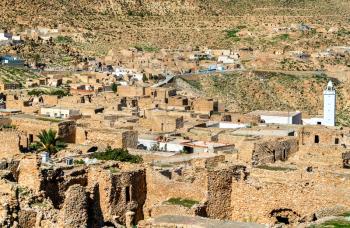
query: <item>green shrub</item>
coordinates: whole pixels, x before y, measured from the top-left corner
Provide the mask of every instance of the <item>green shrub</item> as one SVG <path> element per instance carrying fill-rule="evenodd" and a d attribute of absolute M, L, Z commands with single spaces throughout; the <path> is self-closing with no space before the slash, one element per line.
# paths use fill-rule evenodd
<path fill-rule="evenodd" d="M 239 28 L 235 28 L 227 30 L 226 31 L 226 37 L 229 38 L 235 38 L 237 37 L 237 33 L 241 31 L 240 30 Z"/>
<path fill-rule="evenodd" d="M 64 44 L 72 43 L 73 41 L 71 37 L 65 36 L 58 36 L 55 40 L 55 42 L 59 43 Z"/>
<path fill-rule="evenodd" d="M 2 128 L 5 129 L 16 129 L 16 126 L 14 125 L 9 125 L 11 124 L 7 125 L 3 125 Z"/>
<path fill-rule="evenodd" d="M 151 52 L 158 52 L 159 50 L 159 48 L 153 45 L 149 44 L 138 44 L 134 46 L 138 51 Z"/>
<path fill-rule="evenodd" d="M 85 164 L 84 160 L 80 159 L 81 160 L 74 160 L 74 164 L 77 165 L 84 165 Z"/>
<path fill-rule="evenodd" d="M 176 205 L 180 205 L 185 207 L 190 208 L 194 205 L 197 204 L 199 204 L 199 202 L 194 200 L 189 199 L 175 198 L 170 198 L 170 199 L 164 202 L 164 203 L 169 204 Z"/>
<path fill-rule="evenodd" d="M 123 148 L 119 148 L 113 149 L 109 147 L 103 152 L 98 153 L 94 153 L 91 158 L 95 158 L 99 160 L 110 160 L 117 161 L 134 163 L 138 163 L 142 162 L 142 157 L 137 155 L 133 155 L 129 154 L 128 150 Z"/>

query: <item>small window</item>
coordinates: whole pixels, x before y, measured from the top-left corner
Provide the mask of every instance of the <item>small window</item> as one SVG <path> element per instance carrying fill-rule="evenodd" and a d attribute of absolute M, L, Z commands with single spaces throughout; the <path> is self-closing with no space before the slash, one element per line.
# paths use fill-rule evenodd
<path fill-rule="evenodd" d="M 315 135 L 314 142 L 314 143 L 318 144 L 320 141 L 320 139 L 318 135 Z"/>
<path fill-rule="evenodd" d="M 276 152 L 277 151 L 273 150 L 273 162 L 276 162 Z"/>
<path fill-rule="evenodd" d="M 335 144 L 339 144 L 339 138 L 335 138 Z"/>
<path fill-rule="evenodd" d="M 125 195 L 126 201 L 127 203 L 131 201 L 131 197 L 130 190 L 131 190 L 130 186 L 127 186 L 125 189 Z"/>
<path fill-rule="evenodd" d="M 317 122 L 317 125 L 321 125 L 321 122 Z"/>
<path fill-rule="evenodd" d="M 236 121 L 239 123 L 242 121 L 239 119 Z"/>

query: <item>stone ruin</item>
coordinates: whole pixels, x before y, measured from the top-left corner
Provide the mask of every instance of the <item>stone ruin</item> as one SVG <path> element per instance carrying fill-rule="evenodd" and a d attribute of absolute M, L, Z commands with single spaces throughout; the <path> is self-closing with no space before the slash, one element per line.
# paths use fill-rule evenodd
<path fill-rule="evenodd" d="M 350 152 L 346 152 L 342 154 L 343 164 L 343 168 L 350 169 Z"/>

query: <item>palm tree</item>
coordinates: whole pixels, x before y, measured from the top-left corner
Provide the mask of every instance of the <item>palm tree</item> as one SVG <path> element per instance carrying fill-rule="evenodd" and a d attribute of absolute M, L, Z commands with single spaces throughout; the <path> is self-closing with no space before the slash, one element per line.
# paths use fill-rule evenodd
<path fill-rule="evenodd" d="M 64 143 L 59 140 L 61 139 L 57 136 L 57 132 L 55 130 L 49 129 L 48 131 L 44 130 L 41 131 L 37 137 L 39 138 L 39 141 L 37 143 L 39 151 L 45 151 L 49 153 L 50 155 L 55 153 L 59 151 L 60 149 L 64 148 Z"/>

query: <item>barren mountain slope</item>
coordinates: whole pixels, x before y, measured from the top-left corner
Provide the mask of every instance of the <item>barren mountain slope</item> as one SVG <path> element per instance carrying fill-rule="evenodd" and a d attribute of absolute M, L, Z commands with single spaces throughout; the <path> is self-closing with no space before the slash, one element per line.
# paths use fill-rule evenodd
<path fill-rule="evenodd" d="M 323 114 L 323 91 L 329 79 L 324 75 L 298 75 L 270 72 L 242 72 L 244 73 L 224 74 L 218 74 L 207 76 L 200 76 L 195 80 L 184 79 L 191 86 L 182 88 L 191 93 L 191 88 L 192 86 L 196 92 L 197 88 L 201 90 L 204 96 L 214 98 L 225 104 L 225 108 L 231 111 L 245 113 L 256 110 L 274 110 L 293 111 L 298 110 L 302 111 L 304 116 Z M 350 126 L 350 120 L 349 111 L 350 107 L 349 98 L 349 91 L 350 86 L 348 81 L 342 82 L 335 79 L 332 79 L 336 86 L 337 92 L 337 106 L 338 112 L 337 120 L 341 125 Z"/>

